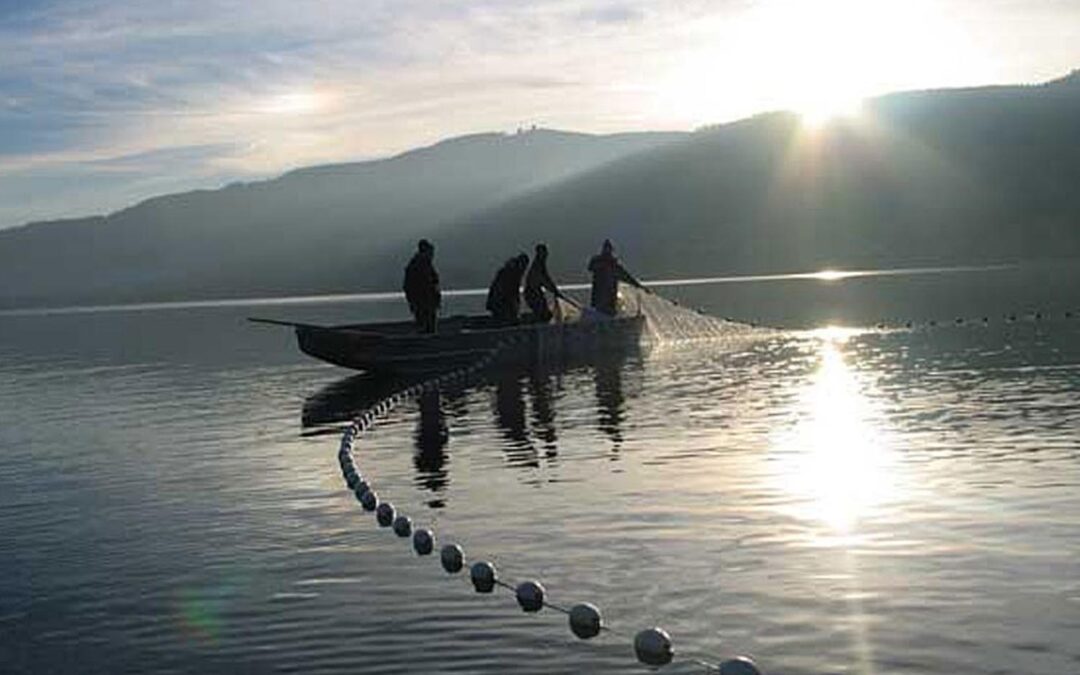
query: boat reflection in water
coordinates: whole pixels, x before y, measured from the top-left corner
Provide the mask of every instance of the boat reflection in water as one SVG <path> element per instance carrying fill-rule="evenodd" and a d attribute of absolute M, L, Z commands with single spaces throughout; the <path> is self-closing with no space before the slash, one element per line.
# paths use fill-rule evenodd
<path fill-rule="evenodd" d="M 597 361 L 593 373 L 597 404 L 597 429 L 612 441 L 612 450 L 617 453 L 623 442 L 622 425 L 625 413 L 625 403 L 622 384 L 622 371 L 625 364 L 625 359 L 608 358 Z"/>
<path fill-rule="evenodd" d="M 350 376 L 334 382 L 308 396 L 304 402 L 301 415 L 303 435 L 311 436 L 327 434 L 336 434 L 341 431 L 336 425 L 349 422 L 359 416 L 364 410 L 409 384 L 398 378 L 365 373 Z"/>
<path fill-rule="evenodd" d="M 304 402 L 301 415 L 302 435 L 311 436 L 340 433 L 340 425 L 350 422 L 368 408 L 390 395 L 419 382 L 419 379 L 392 377 L 365 373 L 338 380 L 309 396 Z M 449 429 L 444 408 L 450 408 L 456 416 L 464 414 L 463 391 L 460 387 L 441 391 L 437 389 L 423 391 L 416 401 L 418 410 L 416 426 L 413 435 L 415 449 L 414 462 L 417 485 L 438 495 L 443 492 L 449 483 L 446 448 L 449 442 Z M 442 507 L 443 501 L 437 496 L 427 503 L 434 508 Z"/>
<path fill-rule="evenodd" d="M 534 368 L 529 371 L 528 388 L 532 413 L 532 424 L 534 433 L 544 449 L 545 457 L 552 459 L 558 455 L 557 443 L 558 435 L 555 424 L 556 412 L 554 405 L 554 399 L 561 387 L 561 379 L 549 372 L 538 368 Z"/>
<path fill-rule="evenodd" d="M 538 456 L 527 428 L 526 405 L 523 396 L 522 374 L 518 371 L 508 369 L 497 371 L 494 375 L 495 382 L 494 413 L 497 426 L 504 440 L 503 446 L 508 465 L 533 468 L 539 467 Z"/>
<path fill-rule="evenodd" d="M 476 392 L 489 392 L 491 412 L 507 467 L 525 469 L 556 464 L 559 452 L 558 402 L 562 394 L 564 376 L 591 378 L 594 383 L 596 404 L 594 427 L 611 440 L 613 450 L 617 452 L 624 439 L 622 427 L 625 417 L 625 398 L 622 388 L 622 370 L 628 360 L 624 355 L 601 358 L 593 366 L 553 367 L 543 364 L 520 367 L 507 367 L 491 371 L 485 379 L 465 389 L 454 386 L 424 391 L 415 401 L 416 409 L 407 413 L 417 417 L 413 433 L 415 484 L 433 495 L 427 504 L 433 508 L 445 506 L 445 493 L 450 483 L 450 454 L 453 420 L 460 420 L 470 414 L 470 400 Z M 357 417 L 362 411 L 389 395 L 418 382 L 414 380 L 360 374 L 339 380 L 310 395 L 304 402 L 302 413 L 302 435 L 337 434 L 341 425 Z"/>
<path fill-rule="evenodd" d="M 443 396 L 437 388 L 423 392 L 417 400 L 419 412 L 415 431 L 413 435 L 415 448 L 414 465 L 416 472 L 416 482 L 422 487 L 437 495 L 445 490 L 448 484 L 447 454 L 446 449 L 449 442 L 449 431 L 443 407 Z M 427 503 L 435 509 L 443 506 L 444 502 L 438 498 L 433 498 Z M 461 399 L 460 390 L 455 398 Z"/>

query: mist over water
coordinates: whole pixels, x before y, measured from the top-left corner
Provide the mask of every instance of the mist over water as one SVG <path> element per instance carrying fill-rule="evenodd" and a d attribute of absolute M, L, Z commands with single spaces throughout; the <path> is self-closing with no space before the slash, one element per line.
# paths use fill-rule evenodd
<path fill-rule="evenodd" d="M 662 349 L 584 368 L 500 372 L 466 389 L 445 389 L 399 407 L 360 442 L 359 461 L 384 498 L 476 559 L 490 556 L 508 579 L 539 578 L 556 604 L 592 601 L 624 632 L 659 624 L 672 632 L 678 651 L 704 655 L 753 653 L 768 673 L 1064 673 L 1080 668 L 1080 574 L 1080 289 L 1074 264 L 946 273 L 676 286 L 661 290 L 684 304 L 774 328 L 743 344 Z M 335 430 L 382 385 L 300 356 L 289 331 L 246 324 L 247 314 L 329 323 L 400 317 L 399 300 L 250 306 L 185 306 L 126 311 L 0 315 L 0 661 L 13 672 L 629 672 L 637 668 L 625 639 L 575 640 L 559 614 L 524 615 L 507 595 L 480 596 L 375 524 L 346 489 L 337 470 Z M 477 297 L 455 296 L 449 311 L 476 310 Z"/>

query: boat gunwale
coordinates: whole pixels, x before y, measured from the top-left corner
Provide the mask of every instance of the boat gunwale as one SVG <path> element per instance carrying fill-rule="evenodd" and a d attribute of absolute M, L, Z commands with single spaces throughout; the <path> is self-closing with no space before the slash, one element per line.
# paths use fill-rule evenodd
<path fill-rule="evenodd" d="M 464 335 L 469 336 L 519 332 L 523 333 L 570 329 L 598 327 L 603 325 L 618 326 L 628 325 L 643 320 L 642 315 L 626 315 L 606 318 L 594 321 L 581 321 L 550 323 L 523 323 L 477 328 L 472 328 L 466 325 L 452 331 L 430 333 L 408 332 L 381 332 L 370 329 L 377 326 L 407 327 L 413 324 L 406 322 L 387 322 L 330 326 L 297 326 L 297 330 L 327 331 L 374 339 L 393 341 L 407 341 L 451 338 Z M 456 315 L 450 319 L 461 319 L 462 323 L 470 319 L 485 319 L 484 315 Z"/>

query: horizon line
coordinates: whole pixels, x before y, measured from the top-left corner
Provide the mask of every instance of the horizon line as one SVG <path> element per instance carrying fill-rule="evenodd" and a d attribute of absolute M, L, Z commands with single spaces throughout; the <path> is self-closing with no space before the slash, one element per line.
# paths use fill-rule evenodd
<path fill-rule="evenodd" d="M 372 292 L 224 298 L 57 306 L 46 306 L 0 309 L 0 317 L 41 316 L 95 313 L 156 311 L 185 309 L 310 305 L 353 302 L 358 303 L 404 299 L 402 291 L 376 291 Z M 1000 264 L 846 270 L 829 268 L 815 272 L 718 276 L 646 280 L 640 282 L 647 288 L 784 281 L 818 281 L 824 283 L 835 283 L 851 279 L 896 276 L 912 276 L 932 274 L 976 273 L 1018 269 L 1022 263 L 998 263 Z M 481 296 L 489 291 L 485 288 L 445 289 L 442 295 L 453 297 Z M 561 289 L 573 291 L 589 290 L 590 283 L 564 284 Z"/>

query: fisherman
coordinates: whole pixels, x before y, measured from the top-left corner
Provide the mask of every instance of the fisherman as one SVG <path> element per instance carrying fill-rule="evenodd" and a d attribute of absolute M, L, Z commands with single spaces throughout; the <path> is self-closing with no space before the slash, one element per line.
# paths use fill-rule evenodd
<path fill-rule="evenodd" d="M 591 299 L 591 305 L 596 311 L 609 316 L 614 316 L 617 312 L 617 283 L 622 281 L 644 290 L 644 286 L 624 269 L 615 256 L 613 251 L 614 247 L 609 239 L 605 239 L 600 253 L 592 257 L 587 267 L 592 274 Z"/>
<path fill-rule="evenodd" d="M 486 307 L 498 322 L 504 324 L 514 324 L 518 322 L 521 302 L 521 282 L 529 263 L 529 259 L 526 254 L 522 253 L 512 258 L 508 259 L 498 271 L 490 286 L 486 303 Z"/>
<path fill-rule="evenodd" d="M 405 269 L 403 289 L 418 330 L 422 333 L 435 334 L 437 325 L 437 312 L 441 302 L 441 295 L 438 274 L 433 265 L 434 247 L 427 239 L 421 239 L 418 243 L 417 250 Z"/>
<path fill-rule="evenodd" d="M 565 298 L 550 275 L 546 266 L 548 250 L 545 244 L 540 243 L 535 246 L 535 253 L 525 278 L 524 291 L 524 298 L 533 315 L 533 320 L 538 323 L 547 323 L 552 319 L 553 315 L 544 293 L 544 288 L 552 293 L 553 299 Z"/>

